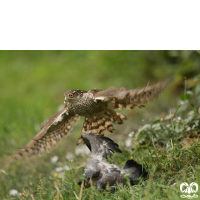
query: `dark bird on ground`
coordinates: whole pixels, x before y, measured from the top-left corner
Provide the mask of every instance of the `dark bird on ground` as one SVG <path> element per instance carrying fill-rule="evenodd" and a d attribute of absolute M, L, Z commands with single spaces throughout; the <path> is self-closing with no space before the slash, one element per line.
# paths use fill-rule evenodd
<path fill-rule="evenodd" d="M 135 106 L 140 108 L 144 107 L 143 103 L 147 103 L 151 101 L 156 98 L 169 82 L 170 81 L 164 81 L 151 86 L 147 86 L 141 89 L 135 89 L 131 90 L 124 88 L 117 89 L 112 87 L 104 91 L 97 89 L 86 91 L 82 90 L 74 89 L 69 90 L 64 93 L 65 98 L 64 102 L 66 106 L 60 111 L 51 116 L 49 120 L 47 120 L 42 123 L 40 132 L 23 148 L 19 151 L 15 153 L 10 157 L 9 162 L 25 157 L 29 158 L 35 155 L 39 155 L 45 152 L 49 152 L 52 148 L 56 146 L 59 140 L 60 140 L 68 134 L 80 116 L 84 116 L 85 120 L 83 125 L 82 132 L 90 130 L 95 134 L 104 135 L 103 131 L 107 130 L 111 132 L 114 130 L 112 123 L 123 124 L 123 119 L 127 119 L 124 115 L 115 111 L 118 109 L 133 109 Z M 80 137 L 77 144 L 79 144 L 83 141 Z"/>
<path fill-rule="evenodd" d="M 111 139 L 100 135 L 96 135 L 89 131 L 90 132 L 82 133 L 81 137 L 91 151 L 91 155 L 89 156 L 84 172 L 84 176 L 87 178 L 84 182 L 85 185 L 88 185 L 91 179 L 92 185 L 96 186 L 98 190 L 105 190 L 108 184 L 112 192 L 116 189 L 118 184 L 127 185 L 127 179 L 123 176 L 127 176 L 129 180 L 131 185 L 133 185 L 137 182 L 139 178 L 148 175 L 145 171 L 142 166 L 133 160 L 128 160 L 123 168 L 121 168 L 115 164 L 111 164 L 106 160 L 107 156 L 111 156 L 113 152 L 123 153 L 119 148 L 118 144 L 113 142 Z M 79 182 L 79 186 L 80 184 L 82 182 Z"/>

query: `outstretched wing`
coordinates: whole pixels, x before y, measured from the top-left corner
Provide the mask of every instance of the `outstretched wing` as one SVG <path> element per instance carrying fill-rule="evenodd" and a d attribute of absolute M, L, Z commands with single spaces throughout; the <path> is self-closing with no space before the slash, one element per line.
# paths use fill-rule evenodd
<path fill-rule="evenodd" d="M 61 111 L 52 115 L 50 119 L 45 121 L 41 124 L 41 129 L 39 133 L 23 148 L 19 151 L 15 153 L 9 158 L 7 160 L 6 164 L 13 161 L 18 160 L 23 157 L 25 157 L 29 158 L 36 155 L 40 155 L 45 152 L 49 152 L 52 148 L 56 146 L 59 140 L 60 140 L 67 135 L 72 128 L 72 126 L 76 123 L 80 116 L 76 115 L 70 115 L 68 112 L 68 107 L 64 107 Z"/>
<path fill-rule="evenodd" d="M 166 81 L 164 82 L 160 82 L 156 84 L 149 86 L 148 85 L 145 87 L 141 89 L 137 89 L 131 90 L 124 88 L 116 89 L 118 88 L 110 88 L 104 91 L 100 91 L 94 94 L 95 99 L 98 100 L 104 101 L 108 101 L 112 100 L 112 101 L 114 105 L 114 109 L 123 109 L 121 108 L 131 109 L 135 107 L 135 106 L 139 107 L 143 107 L 144 106 L 140 104 L 142 103 L 146 103 L 151 101 L 158 97 L 159 93 L 163 90 L 170 81 Z"/>

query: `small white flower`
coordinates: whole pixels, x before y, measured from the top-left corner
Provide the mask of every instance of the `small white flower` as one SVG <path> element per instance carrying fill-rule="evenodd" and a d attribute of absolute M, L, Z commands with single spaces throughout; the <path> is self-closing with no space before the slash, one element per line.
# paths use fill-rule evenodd
<path fill-rule="evenodd" d="M 69 171 L 70 169 L 66 164 L 63 168 L 64 170 Z"/>
<path fill-rule="evenodd" d="M 187 131 L 190 131 L 192 129 L 189 127 L 187 127 Z"/>
<path fill-rule="evenodd" d="M 172 146 L 168 143 L 166 143 L 166 147 L 169 148 Z"/>
<path fill-rule="evenodd" d="M 90 151 L 87 146 L 83 145 L 85 146 L 77 146 L 75 149 L 75 154 L 78 155 L 84 155 L 84 154 L 88 155 L 90 152 Z"/>
<path fill-rule="evenodd" d="M 144 121 L 144 119 L 141 120 Z"/>
<path fill-rule="evenodd" d="M 69 152 L 68 152 L 66 156 L 66 159 L 71 160 L 75 157 L 74 156 L 73 153 Z"/>
<path fill-rule="evenodd" d="M 130 132 L 128 136 L 131 137 L 133 136 L 134 132 L 133 130 L 131 133 Z"/>
<path fill-rule="evenodd" d="M 132 143 L 131 141 L 132 140 L 128 138 L 125 143 L 126 147 L 130 147 Z"/>
<path fill-rule="evenodd" d="M 180 100 L 176 103 L 179 105 L 185 104 L 184 103 L 184 101 Z"/>
<path fill-rule="evenodd" d="M 56 176 L 59 178 L 63 178 L 64 177 L 64 173 L 60 173 Z"/>
<path fill-rule="evenodd" d="M 10 196 L 18 196 L 19 194 L 17 190 L 13 189 L 9 191 Z"/>
<path fill-rule="evenodd" d="M 58 156 L 55 156 L 51 158 L 51 163 L 53 163 L 53 164 L 57 162 L 58 158 Z"/>
<path fill-rule="evenodd" d="M 188 91 L 185 92 L 188 94 L 194 95 L 193 94 L 193 92 L 188 90 Z"/>
<path fill-rule="evenodd" d="M 175 187 L 177 184 L 178 183 L 173 183 L 171 186 Z"/>
<path fill-rule="evenodd" d="M 177 119 L 178 120 L 180 121 L 181 119 L 180 115 Z"/>
<path fill-rule="evenodd" d="M 58 172 L 63 171 L 63 167 L 57 167 L 55 170 Z"/>

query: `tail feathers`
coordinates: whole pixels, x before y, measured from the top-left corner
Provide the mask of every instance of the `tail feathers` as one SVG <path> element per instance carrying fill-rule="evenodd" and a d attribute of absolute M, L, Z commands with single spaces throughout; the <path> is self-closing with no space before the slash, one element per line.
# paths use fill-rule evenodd
<path fill-rule="evenodd" d="M 128 160 L 125 165 L 123 169 L 122 168 L 122 173 L 125 174 L 130 174 L 129 178 L 130 180 L 131 185 L 133 185 L 137 182 L 138 178 L 144 177 L 147 176 L 147 172 L 145 170 L 142 166 L 143 165 L 138 164 L 136 161 L 132 160 Z"/>
<path fill-rule="evenodd" d="M 123 168 L 124 169 L 129 169 L 133 167 L 142 166 L 135 161 L 133 160 L 128 160 L 125 164 Z"/>

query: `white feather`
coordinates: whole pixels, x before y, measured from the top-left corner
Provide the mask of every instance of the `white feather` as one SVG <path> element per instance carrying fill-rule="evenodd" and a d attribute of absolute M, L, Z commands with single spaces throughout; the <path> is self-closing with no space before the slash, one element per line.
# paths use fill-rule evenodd
<path fill-rule="evenodd" d="M 104 96 L 100 97 L 96 97 L 95 100 L 108 101 L 110 99 L 107 97 L 102 97 Z"/>

